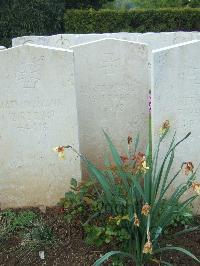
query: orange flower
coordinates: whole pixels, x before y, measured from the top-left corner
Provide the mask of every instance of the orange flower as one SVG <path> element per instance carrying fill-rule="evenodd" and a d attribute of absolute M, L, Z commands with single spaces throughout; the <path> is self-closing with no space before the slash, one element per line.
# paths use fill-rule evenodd
<path fill-rule="evenodd" d="M 139 227 L 140 223 L 140 222 L 136 213 L 134 215 L 134 225 L 138 227 Z"/>
<path fill-rule="evenodd" d="M 164 122 L 163 123 L 160 129 L 160 134 L 163 135 L 166 133 L 168 132 L 166 131 L 168 131 L 170 127 L 170 123 L 169 120 L 167 120 Z"/>
<path fill-rule="evenodd" d="M 120 156 L 120 158 L 123 164 L 124 163 L 125 163 L 130 159 L 126 156 L 122 156 L 124 155 Z"/>
<path fill-rule="evenodd" d="M 146 216 L 148 216 L 149 213 L 151 208 L 149 204 L 147 202 L 142 208 L 142 209 L 141 213 Z"/>
<path fill-rule="evenodd" d="M 192 185 L 193 191 L 195 191 L 199 196 L 200 194 L 200 182 L 193 182 Z"/>
<path fill-rule="evenodd" d="M 63 160 L 65 159 L 65 153 L 64 155 L 65 147 L 64 146 L 61 146 L 53 148 L 53 151 L 57 153 L 58 153 L 58 157 Z"/>
<path fill-rule="evenodd" d="M 193 173 L 193 171 L 194 167 L 192 162 L 185 162 L 184 165 L 184 171 L 185 175 L 189 175 L 189 173 Z"/>
<path fill-rule="evenodd" d="M 134 156 L 134 160 L 135 160 L 137 164 L 142 164 L 142 162 L 143 162 L 145 158 L 145 154 L 141 152 L 137 152 L 139 153 Z"/>

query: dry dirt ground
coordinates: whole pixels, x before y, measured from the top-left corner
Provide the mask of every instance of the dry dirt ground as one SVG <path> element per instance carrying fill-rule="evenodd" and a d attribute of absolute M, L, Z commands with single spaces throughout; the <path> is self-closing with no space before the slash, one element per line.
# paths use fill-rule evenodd
<path fill-rule="evenodd" d="M 15 265 L 21 265 L 26 266 L 31 265 L 37 265 L 76 266 L 91 266 L 99 256 L 107 251 L 111 251 L 109 247 L 105 247 L 101 249 L 91 246 L 87 246 L 84 242 L 84 233 L 79 222 L 78 218 L 75 223 L 68 224 L 63 218 L 64 214 L 57 208 L 52 208 L 41 214 L 38 209 L 30 209 L 33 211 L 40 214 L 48 227 L 51 228 L 55 239 L 52 244 L 44 245 L 37 245 L 33 247 L 29 246 L 28 248 L 23 245 L 19 235 L 14 233 L 12 234 L 5 240 L 0 243 L 0 266 Z M 196 231 L 178 238 L 163 239 L 163 242 L 170 243 L 187 248 L 189 250 L 199 258 L 200 256 L 200 232 Z M 200 265 L 189 258 L 181 254 L 172 252 L 165 255 L 163 259 L 175 265 L 187 266 Z M 44 259 L 41 259 L 39 255 L 39 251 L 44 251 Z M 196 223 L 200 224 L 200 218 L 197 218 Z M 19 212 L 22 210 L 16 210 Z"/>

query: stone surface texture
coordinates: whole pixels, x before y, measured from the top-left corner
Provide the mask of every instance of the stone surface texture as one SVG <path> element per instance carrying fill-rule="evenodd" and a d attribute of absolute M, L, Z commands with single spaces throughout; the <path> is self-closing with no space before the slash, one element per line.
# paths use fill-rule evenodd
<path fill-rule="evenodd" d="M 88 158 L 100 166 L 108 146 L 104 137 L 102 129 L 104 129 L 111 137 L 115 145 L 122 151 L 127 152 L 127 138 L 130 134 L 135 140 L 138 133 L 140 133 L 140 139 L 141 143 L 140 148 L 144 149 L 147 142 L 148 122 L 148 110 L 147 103 L 150 80 L 150 52 L 147 45 L 114 39 L 106 39 L 70 47 L 74 51 L 75 63 L 75 75 L 77 94 L 78 115 L 80 139 L 80 150 L 89 157 Z"/>
<path fill-rule="evenodd" d="M 176 140 L 182 139 L 187 133 L 191 131 L 191 136 L 179 146 L 175 155 L 175 161 L 171 173 L 171 178 L 180 168 L 182 163 L 185 162 L 192 161 L 196 168 L 200 162 L 200 132 L 199 128 L 200 110 L 199 106 L 200 100 L 200 41 L 194 41 L 174 46 L 164 49 L 155 50 L 153 53 L 153 110 L 153 131 L 154 141 L 157 142 L 159 129 L 163 121 L 167 119 L 170 121 L 171 127 L 170 132 L 166 139 L 165 143 L 169 144 L 170 140 L 176 130 Z M 187 180 L 187 178 L 182 171 L 172 189 L 172 191 L 182 182 Z M 200 199 L 196 203 L 196 209 L 200 214 Z M 161 151 L 162 156 L 166 151 L 162 146 Z M 191 189 L 189 193 L 196 194 Z M 197 174 L 197 179 L 199 182 L 199 177 Z"/>
<path fill-rule="evenodd" d="M 70 180 L 73 177 L 80 179 L 80 160 L 71 150 L 67 151 L 67 161 L 60 161 L 52 150 L 53 147 L 65 144 L 70 144 L 79 150 L 78 135 L 77 110 L 76 104 L 74 80 L 74 65 L 73 52 L 62 49 L 56 49 L 30 45 L 25 45 L 14 48 L 4 50 L 0 52 L 0 78 L 1 82 L 0 101 L 0 145 L 1 149 L 0 158 L 0 198 L 1 208 L 11 207 L 34 206 L 48 206 L 55 205 L 68 189 Z"/>

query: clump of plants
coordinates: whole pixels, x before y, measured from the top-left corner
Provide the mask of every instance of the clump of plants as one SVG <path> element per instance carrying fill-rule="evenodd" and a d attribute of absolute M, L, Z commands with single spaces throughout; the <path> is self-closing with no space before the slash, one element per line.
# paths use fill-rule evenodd
<path fill-rule="evenodd" d="M 176 221 L 182 220 L 181 216 L 186 213 L 188 208 L 191 204 L 200 194 L 200 183 L 196 181 L 196 171 L 193 166 L 192 162 L 184 162 L 173 176 L 171 171 L 174 160 L 175 151 L 180 144 L 191 135 L 189 133 L 177 143 L 175 140 L 175 133 L 173 137 L 166 153 L 161 161 L 159 150 L 170 128 L 169 121 L 165 121 L 160 130 L 160 135 L 157 147 L 154 152 L 152 151 L 151 130 L 151 124 L 149 129 L 150 134 L 149 143 L 145 153 L 139 152 L 137 150 L 139 140 L 138 136 L 134 141 L 130 135 L 127 140 L 128 144 L 128 153 L 121 157 L 108 135 L 104 132 L 107 141 L 112 155 L 112 160 L 107 162 L 104 170 L 99 169 L 83 155 L 78 153 L 72 146 L 62 146 L 55 149 L 58 153 L 60 158 L 64 158 L 65 149 L 71 149 L 78 154 L 86 165 L 90 175 L 89 180 L 92 184 L 94 194 L 90 194 L 90 201 L 89 206 L 90 210 L 88 219 L 83 225 L 86 232 L 86 243 L 100 245 L 107 243 L 112 243 L 112 248 L 117 250 L 110 251 L 99 259 L 94 265 L 100 265 L 107 260 L 111 258 L 120 258 L 127 257 L 139 266 L 152 262 L 165 265 L 171 265 L 170 263 L 162 260 L 162 253 L 169 251 L 175 251 L 182 252 L 198 262 L 200 262 L 192 253 L 182 247 L 172 246 L 160 246 L 160 239 L 166 229 Z M 79 195 L 79 191 L 67 193 L 65 201 L 69 202 L 69 209 L 77 201 L 70 200 L 74 197 L 79 199 L 79 207 L 83 206 L 84 197 Z M 182 174 L 187 175 L 187 181 L 177 186 L 174 192 L 170 194 L 171 187 L 175 182 L 177 177 Z M 181 197 L 189 190 L 193 191 L 193 195 L 181 202 Z"/>
<path fill-rule="evenodd" d="M 7 209 L 9 210 L 2 211 L 0 214 L 0 242 L 7 240 L 10 237 L 15 235 L 16 236 L 21 240 L 21 245 L 24 246 L 33 246 L 52 243 L 54 239 L 54 235 L 52 229 L 46 225 L 40 216 L 36 213 L 32 211 L 25 211 L 17 212 Z"/>
<path fill-rule="evenodd" d="M 33 247 L 40 247 L 53 244 L 55 240 L 55 236 L 52 229 L 47 225 L 40 219 L 35 223 L 33 227 L 29 228 L 29 229 L 27 228 L 21 232 L 21 236 L 22 242 L 21 241 L 22 246 Z"/>
<path fill-rule="evenodd" d="M 70 183 L 71 187 L 70 185 L 71 190 L 70 191 L 65 193 L 65 197 L 61 199 L 59 203 L 58 204 L 62 209 L 64 213 L 64 217 L 67 222 L 71 222 L 71 220 L 80 215 L 83 219 L 87 217 L 91 211 L 98 207 L 98 198 L 95 189 L 96 182 L 95 182 L 91 180 L 81 181 L 83 182 L 78 183 L 76 179 L 72 178 Z"/>
<path fill-rule="evenodd" d="M 17 214 L 17 213 L 11 210 L 5 210 L 0 213 L 0 225 L 1 223 L 0 232 L 0 241 L 2 241 L 6 239 L 14 232 L 15 232 L 19 231 L 23 229 L 32 227 L 38 216 L 37 214 L 31 211 L 24 211 Z"/>

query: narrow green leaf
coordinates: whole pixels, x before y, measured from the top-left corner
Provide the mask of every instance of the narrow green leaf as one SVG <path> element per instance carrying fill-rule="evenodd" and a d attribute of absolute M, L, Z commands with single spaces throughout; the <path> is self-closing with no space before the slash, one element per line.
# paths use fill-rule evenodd
<path fill-rule="evenodd" d="M 138 181 L 137 181 L 134 177 L 133 182 L 137 190 L 140 194 L 145 202 L 147 202 L 147 200 L 143 190 L 141 186 Z"/>
<path fill-rule="evenodd" d="M 194 227 L 188 228 L 174 234 L 174 236 L 179 236 L 183 234 L 186 234 L 191 232 L 200 230 L 200 226 L 196 226 Z"/>
<path fill-rule="evenodd" d="M 116 255 L 120 255 L 125 257 L 129 257 L 133 259 L 134 260 L 133 256 L 131 254 L 122 252 L 120 251 L 112 251 L 110 252 L 109 252 L 104 255 L 93 264 L 93 266 L 100 266 L 103 262 L 107 260 L 112 256 Z"/>
<path fill-rule="evenodd" d="M 173 250 L 181 252 L 190 257 L 196 261 L 200 263 L 200 260 L 189 251 L 183 248 L 174 246 L 168 246 L 170 247 L 166 247 L 160 248 L 154 251 L 154 254 L 160 253 L 164 251 L 168 251 Z"/>
<path fill-rule="evenodd" d="M 104 130 L 103 131 L 103 132 L 105 136 L 107 141 L 112 154 L 113 159 L 117 166 L 121 166 L 122 164 L 122 162 L 120 156 L 117 151 L 117 150 L 113 144 L 110 138 Z"/>
<path fill-rule="evenodd" d="M 168 177 L 170 171 L 173 163 L 174 157 L 174 151 L 172 151 L 169 161 L 169 163 L 168 163 L 164 178 L 162 183 L 161 194 L 162 192 L 165 188 L 165 187 Z"/>

